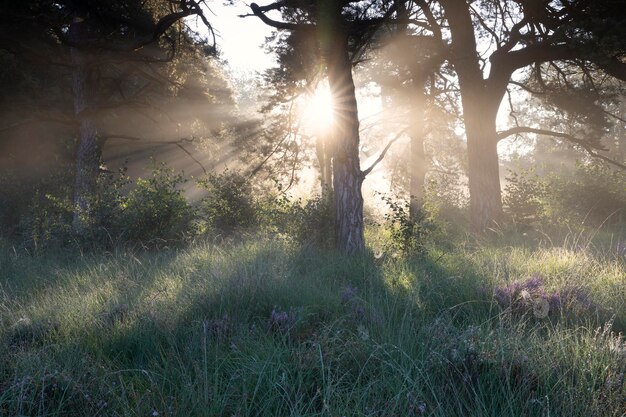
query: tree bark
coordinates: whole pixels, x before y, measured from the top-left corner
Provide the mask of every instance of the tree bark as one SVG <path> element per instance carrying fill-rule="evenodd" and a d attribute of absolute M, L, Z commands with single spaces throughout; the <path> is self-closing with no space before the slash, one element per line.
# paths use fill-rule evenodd
<path fill-rule="evenodd" d="M 502 217 L 502 210 L 501 189 L 499 171 L 499 161 L 497 151 L 497 142 L 496 121 L 497 107 L 494 109 L 476 102 L 466 107 L 465 100 L 463 100 L 464 114 L 467 140 L 468 158 L 471 226 L 475 232 L 482 232 L 494 227 L 499 223 Z"/>
<path fill-rule="evenodd" d="M 468 148 L 470 209 L 471 223 L 473 231 L 482 232 L 496 225 L 502 217 L 502 206 L 497 145 L 496 115 L 504 93 L 487 87 L 480 64 L 477 49 L 476 39 L 468 5 L 465 1 L 451 0 L 441 0 L 449 24 L 452 41 L 452 62 L 458 75 Z"/>
<path fill-rule="evenodd" d="M 74 98 L 74 113 L 79 126 L 77 137 L 77 149 L 75 161 L 75 175 L 73 201 L 74 208 L 72 226 L 73 231 L 79 235 L 85 234 L 89 225 L 91 214 L 91 201 L 95 193 L 97 177 L 99 170 L 101 151 L 101 147 L 98 142 L 96 127 L 89 113 L 93 106 L 93 66 L 90 55 L 76 47 L 72 47 L 70 51 L 73 66 L 72 81 L 72 87 Z M 88 37 L 87 23 L 79 17 L 75 17 L 70 26 L 70 35 L 73 42 L 78 45 Z"/>
<path fill-rule="evenodd" d="M 335 229 L 336 247 L 343 254 L 353 254 L 363 251 L 365 247 L 364 234 L 362 184 L 364 178 L 360 168 L 359 147 L 359 123 L 354 81 L 352 74 L 352 65 L 348 52 L 348 40 L 346 34 L 342 32 L 343 23 L 341 13 L 341 6 L 337 7 L 334 1 L 326 0 L 327 7 L 320 23 L 323 38 L 321 44 L 326 60 L 329 84 L 332 98 L 335 123 L 332 144 L 332 167 L 335 210 Z"/>
<path fill-rule="evenodd" d="M 427 169 L 427 164 L 424 147 L 425 131 L 425 118 L 424 116 L 426 95 L 424 91 L 425 86 L 423 81 L 419 79 L 414 79 L 413 84 L 415 92 L 412 98 L 413 104 L 411 113 L 410 144 L 410 201 L 409 214 L 412 219 L 417 219 L 420 211 L 424 203 L 425 180 Z"/>
<path fill-rule="evenodd" d="M 327 133 L 323 133 L 318 136 L 316 140 L 316 153 L 319 165 L 320 181 L 320 188 L 322 196 L 330 195 L 332 192 L 332 156 L 330 150 L 329 138 Z"/>

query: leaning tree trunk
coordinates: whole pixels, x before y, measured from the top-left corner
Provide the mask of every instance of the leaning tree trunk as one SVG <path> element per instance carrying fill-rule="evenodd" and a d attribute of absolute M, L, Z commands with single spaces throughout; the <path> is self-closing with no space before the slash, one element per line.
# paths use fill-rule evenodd
<path fill-rule="evenodd" d="M 96 184 L 99 167 L 101 150 L 98 142 L 96 129 L 90 114 L 93 106 L 93 67 L 89 54 L 74 45 L 70 52 L 73 66 L 72 81 L 72 87 L 74 98 L 74 113 L 79 126 L 77 138 L 77 148 L 75 160 L 75 175 L 73 201 L 74 206 L 72 227 L 74 232 L 79 235 L 85 234 L 89 225 L 91 214 L 91 202 L 95 193 Z M 85 41 L 88 36 L 87 24 L 83 19 L 76 17 L 70 26 L 70 36 L 75 45 L 79 45 Z"/>
<path fill-rule="evenodd" d="M 333 13 L 326 15 L 326 27 L 331 32 L 327 43 L 323 43 L 323 50 L 326 56 L 326 60 L 330 91 L 333 101 L 334 123 L 334 131 L 332 143 L 332 167 L 335 210 L 335 229 L 336 247 L 341 253 L 351 254 L 363 251 L 365 247 L 364 236 L 363 207 L 363 200 L 361 188 L 364 177 L 360 168 L 359 149 L 359 123 L 354 81 L 352 75 L 352 66 L 348 52 L 348 40 L 344 33 L 341 33 L 342 21 L 340 8 L 335 8 Z M 328 3 L 329 9 L 337 6 Z"/>

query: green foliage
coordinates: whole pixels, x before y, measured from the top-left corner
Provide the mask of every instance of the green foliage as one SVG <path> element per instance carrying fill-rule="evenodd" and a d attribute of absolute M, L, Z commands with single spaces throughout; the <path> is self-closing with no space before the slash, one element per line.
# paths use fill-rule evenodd
<path fill-rule="evenodd" d="M 180 240 L 190 233 L 193 213 L 183 194 L 181 186 L 186 182 L 182 174 L 177 174 L 163 163 L 159 164 L 153 163 L 151 177 L 138 179 L 127 195 L 123 196 L 119 193 L 123 184 L 119 185 L 105 196 L 100 207 L 119 217 L 117 221 L 109 216 L 104 216 L 105 223 L 104 227 L 111 225 L 123 239 L 131 242 L 154 243 L 158 241 L 167 241 Z"/>
<path fill-rule="evenodd" d="M 523 170 L 519 173 L 511 171 L 506 179 L 506 185 L 504 189 L 503 202 L 504 210 L 516 224 L 528 225 L 541 220 L 545 210 L 545 200 L 547 196 L 546 184 L 535 172 L 533 168 L 527 170 Z"/>
<path fill-rule="evenodd" d="M 198 181 L 200 187 L 207 191 L 207 195 L 202 200 L 199 205 L 201 223 L 203 224 L 202 229 L 205 233 L 231 235 L 236 232 L 248 229 L 257 224 L 257 206 L 253 194 L 252 187 L 249 180 L 239 172 L 226 171 L 220 174 L 212 173 L 208 174 L 205 178 Z"/>
<path fill-rule="evenodd" d="M 622 224 L 626 222 L 626 172 L 622 170 L 617 170 L 600 163 L 578 164 L 573 175 L 562 174 L 553 176 L 550 180 L 549 187 L 551 194 L 550 209 L 554 213 L 561 214 L 568 219 L 594 226 L 598 226 L 602 224 Z"/>
<path fill-rule="evenodd" d="M 291 199 L 284 195 L 277 198 L 269 198 L 261 205 L 262 219 L 262 226 L 264 230 L 287 237 L 287 239 L 300 246 L 312 246 L 323 249 L 333 249 L 335 242 L 334 217 L 334 205 L 331 193 L 326 193 L 322 195 L 315 195 L 306 200 L 300 199 Z"/>
<path fill-rule="evenodd" d="M 438 225 L 443 228 L 456 231 L 460 230 L 469 223 L 469 196 L 467 192 L 467 185 L 464 181 L 461 172 L 454 175 L 446 175 L 444 174 L 430 177 L 425 188 L 424 205 L 424 209 L 428 212 L 431 219 L 436 219 Z"/>
<path fill-rule="evenodd" d="M 73 241 L 70 224 L 72 216 L 71 195 L 71 175 L 67 167 L 60 166 L 48 171 L 39 178 L 30 178 L 10 170 L 4 171 L 0 177 L 0 234 L 12 239 L 19 246 L 35 251 L 50 246 L 65 246 Z"/>
<path fill-rule="evenodd" d="M 3 229 L 19 246 L 38 251 L 50 248 L 77 245 L 96 248 L 108 248 L 129 243 L 151 246 L 165 242 L 179 241 L 194 233 L 193 222 L 193 210 L 184 197 L 181 187 L 185 182 L 182 174 L 176 174 L 164 164 L 154 163 L 150 177 L 132 182 L 124 168 L 117 173 L 101 174 L 98 179 L 96 194 L 90 200 L 90 218 L 87 233 L 81 236 L 75 236 L 72 231 L 73 208 L 71 187 L 66 184 L 72 184 L 71 170 L 45 179 L 28 193 L 22 189 L 22 200 L 27 196 L 29 200 L 5 201 L 0 203 Z M 19 189 L 24 182 L 17 181 L 8 185 Z M 15 226 L 10 230 L 10 222 L 16 221 Z"/>
<path fill-rule="evenodd" d="M 385 195 L 380 195 L 388 208 L 388 212 L 384 216 L 387 228 L 390 230 L 391 238 L 389 244 L 391 250 L 398 250 L 405 253 L 414 253 L 423 251 L 425 246 L 425 240 L 434 227 L 434 223 L 430 221 L 425 208 L 421 208 L 412 216 L 410 212 L 410 202 L 396 197 Z"/>
<path fill-rule="evenodd" d="M 596 227 L 603 225 L 613 225 L 624 224 L 626 217 L 626 173 L 598 163 L 578 164 L 573 172 L 566 170 L 543 177 L 536 175 L 532 169 L 510 174 L 507 180 L 504 196 L 504 207 L 506 211 L 516 223 L 538 227 L 544 225 L 578 226 L 585 225 Z"/>
<path fill-rule="evenodd" d="M 21 241 L 24 246 L 35 251 L 53 246 L 66 246 L 74 241 L 71 229 L 72 208 L 71 199 L 57 196 L 51 193 L 42 193 L 37 190 L 31 201 L 27 212 L 23 214 L 18 227 Z"/>

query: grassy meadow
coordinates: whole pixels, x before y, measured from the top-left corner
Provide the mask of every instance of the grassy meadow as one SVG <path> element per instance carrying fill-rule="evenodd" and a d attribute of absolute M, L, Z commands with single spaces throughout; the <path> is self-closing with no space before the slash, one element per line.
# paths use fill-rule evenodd
<path fill-rule="evenodd" d="M 626 412 L 626 344 L 622 333 L 626 328 L 626 259 L 621 254 L 573 245 L 535 247 L 457 244 L 444 250 L 433 246 L 423 255 L 410 257 L 369 253 L 348 259 L 311 249 L 298 249 L 279 240 L 253 239 L 238 243 L 197 243 L 189 248 L 88 254 L 61 252 L 32 256 L 7 246 L 2 247 L 0 294 L 0 416 L 533 416 L 624 416 Z"/>

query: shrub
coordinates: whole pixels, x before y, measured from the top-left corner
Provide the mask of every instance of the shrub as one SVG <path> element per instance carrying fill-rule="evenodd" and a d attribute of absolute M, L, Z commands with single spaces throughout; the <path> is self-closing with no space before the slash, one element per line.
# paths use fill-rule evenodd
<path fill-rule="evenodd" d="M 626 212 L 626 172 L 615 170 L 596 162 L 588 164 L 578 164 L 574 171 L 566 170 L 543 177 L 536 175 L 533 169 L 523 170 L 518 173 L 512 172 L 507 178 L 503 201 L 505 211 L 515 223 L 531 226 L 552 225 L 569 225 L 573 226 L 585 224 L 595 227 L 605 224 L 624 224 Z"/>
<path fill-rule="evenodd" d="M 533 168 L 527 170 L 523 170 L 519 173 L 511 171 L 509 175 L 506 179 L 507 183 L 504 189 L 503 204 L 505 212 L 509 215 L 514 222 L 523 225 L 531 225 L 543 219 L 545 213 L 546 183 L 535 173 Z"/>
<path fill-rule="evenodd" d="M 526 314 L 531 313 L 537 318 L 544 318 L 551 314 L 567 314 L 571 313 L 575 316 L 591 310 L 594 306 L 586 289 L 570 286 L 565 287 L 548 294 L 544 287 L 544 280 L 539 276 L 533 276 L 524 281 L 516 281 L 507 285 L 496 287 L 494 291 L 494 298 L 501 307 L 517 314 Z"/>
<path fill-rule="evenodd" d="M 396 249 L 406 253 L 413 253 L 423 251 L 426 237 L 433 229 L 434 225 L 429 219 L 426 211 L 423 207 L 413 216 L 411 216 L 410 209 L 410 202 L 382 194 L 382 198 L 388 207 L 389 211 L 385 214 L 385 222 L 391 233 L 391 243 L 392 249 Z"/>
<path fill-rule="evenodd" d="M 254 199 L 251 185 L 247 178 L 240 173 L 227 170 L 220 174 L 210 173 L 205 178 L 198 181 L 198 185 L 209 193 L 199 203 L 200 217 L 204 232 L 229 235 L 239 231 L 251 228 L 257 224 L 257 205 Z"/>
<path fill-rule="evenodd" d="M 311 196 L 308 200 L 298 199 L 293 200 L 286 196 L 266 199 L 260 207 L 263 219 L 262 223 L 266 231 L 284 236 L 302 246 L 313 246 L 323 249 L 329 249 L 334 247 L 334 208 L 332 194 Z"/>
<path fill-rule="evenodd" d="M 55 246 L 65 246 L 75 241 L 71 229 L 72 211 L 72 188 L 66 185 L 72 183 L 69 174 L 61 171 L 53 173 L 48 177 L 32 185 L 32 189 L 25 191 L 9 210 L 17 210 L 18 214 L 9 217 L 18 220 L 12 234 L 17 240 L 18 244 L 30 250 L 38 251 Z M 27 186 L 27 184 L 17 182 L 18 185 Z"/>
<path fill-rule="evenodd" d="M 549 179 L 549 189 L 552 194 L 549 205 L 553 215 L 560 215 L 571 221 L 582 222 L 596 227 L 603 223 L 612 224 L 623 224 L 626 220 L 626 172 L 608 167 L 600 163 L 595 162 L 588 164 L 578 164 L 573 174 L 552 175 Z"/>
<path fill-rule="evenodd" d="M 186 181 L 182 174 L 177 174 L 164 163 L 158 164 L 154 163 L 152 169 L 152 176 L 146 179 L 139 178 L 126 196 L 121 196 L 117 191 L 112 193 L 113 200 L 101 205 L 101 209 L 111 210 L 111 213 L 120 214 L 119 221 L 112 220 L 109 224 L 122 235 L 124 239 L 132 242 L 153 243 L 160 240 L 168 241 L 181 239 L 192 232 L 193 213 L 183 194 L 181 187 Z M 104 215 L 102 219 L 108 219 Z M 107 224 L 108 220 L 103 223 Z"/>

